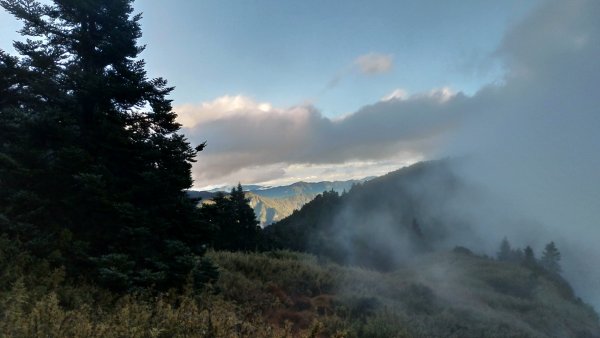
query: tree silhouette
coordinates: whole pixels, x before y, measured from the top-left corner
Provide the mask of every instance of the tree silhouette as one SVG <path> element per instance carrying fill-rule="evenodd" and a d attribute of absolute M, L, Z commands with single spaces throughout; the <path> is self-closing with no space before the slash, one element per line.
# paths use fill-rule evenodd
<path fill-rule="evenodd" d="M 52 242 L 65 230 L 73 235 L 71 243 L 60 257 L 71 273 L 91 272 L 102 284 L 118 288 L 148 285 L 167 287 L 180 283 L 196 264 L 194 256 L 202 252 L 200 243 L 205 232 L 198 220 L 195 206 L 182 191 L 191 186 L 191 166 L 197 151 L 178 132 L 180 127 L 167 96 L 172 89 L 163 78 L 147 78 L 144 61 L 137 57 L 144 48 L 136 43 L 141 34 L 140 15 L 133 15 L 132 0 L 98 0 L 78 1 L 56 0 L 49 4 L 28 0 L 1 0 L 0 5 L 24 23 L 21 33 L 31 39 L 13 44 L 19 57 L 0 53 L 0 129 L 0 161 L 2 214 L 18 226 L 4 230 L 27 235 L 31 248 L 40 247 L 40 255 L 54 250 Z M 38 245 L 40 238 L 46 238 L 44 245 Z"/>
<path fill-rule="evenodd" d="M 499 250 L 497 254 L 497 259 L 501 261 L 507 261 L 511 260 L 513 255 L 511 246 L 507 238 L 505 237 L 504 237 L 501 243 Z"/>
<path fill-rule="evenodd" d="M 528 246 L 524 249 L 524 253 L 523 264 L 528 267 L 534 267 L 538 264 L 537 263 L 533 249 L 529 246 Z"/>
<path fill-rule="evenodd" d="M 249 205 L 249 199 L 246 198 L 241 184 L 233 188 L 228 196 L 220 192 L 212 198 L 212 203 L 203 204 L 202 211 L 212 228 L 215 229 L 215 237 L 212 243 L 213 247 L 218 250 L 243 251 L 250 251 L 256 249 L 259 241 L 260 229 L 256 216 L 253 210 Z"/>
<path fill-rule="evenodd" d="M 561 255 L 553 241 L 546 245 L 540 261 L 541 266 L 550 272 L 558 274 L 562 271 L 559 262 L 561 258 Z"/>

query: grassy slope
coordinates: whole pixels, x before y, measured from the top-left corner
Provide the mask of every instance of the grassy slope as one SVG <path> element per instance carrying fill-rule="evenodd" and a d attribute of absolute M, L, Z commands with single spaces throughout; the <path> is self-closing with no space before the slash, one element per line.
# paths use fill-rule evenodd
<path fill-rule="evenodd" d="M 600 329 L 597 316 L 591 308 L 573 298 L 569 289 L 544 275 L 518 265 L 503 263 L 467 254 L 451 252 L 427 255 L 407 267 L 388 273 L 384 273 L 320 262 L 314 256 L 290 253 L 246 254 L 217 252 L 209 256 L 223 268 L 219 287 L 225 300 L 233 302 L 246 311 L 263 314 L 264 320 L 273 325 L 283 325 L 287 319 L 293 324 L 293 330 L 309 330 L 319 323 L 320 332 L 324 337 L 339 334 L 358 337 L 442 337 L 600 337 Z"/>
<path fill-rule="evenodd" d="M 600 337 L 600 329 L 596 314 L 584 304 L 573 298 L 568 288 L 544 275 L 517 265 L 499 262 L 463 253 L 450 252 L 425 255 L 412 264 L 387 273 L 323 262 L 315 256 L 284 251 L 259 254 L 219 252 L 209 252 L 207 256 L 220 267 L 220 279 L 200 294 L 189 291 L 175 291 L 160 295 L 143 293 L 118 296 L 82 282 L 65 281 L 63 270 L 50 269 L 45 261 L 36 261 L 0 237 L 0 337 L 272 337 L 582 337 Z"/>

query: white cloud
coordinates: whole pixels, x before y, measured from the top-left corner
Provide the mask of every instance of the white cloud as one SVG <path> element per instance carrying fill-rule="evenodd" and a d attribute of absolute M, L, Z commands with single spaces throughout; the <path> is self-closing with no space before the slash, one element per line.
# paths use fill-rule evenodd
<path fill-rule="evenodd" d="M 407 91 L 401 88 L 397 88 L 390 93 L 381 98 L 381 101 L 399 100 L 403 100 L 408 99 L 409 95 Z"/>
<path fill-rule="evenodd" d="M 393 56 L 389 54 L 370 53 L 363 55 L 359 56 L 354 62 L 360 72 L 367 75 L 373 75 L 387 73 L 391 71 L 393 67 Z"/>
<path fill-rule="evenodd" d="M 430 90 L 429 92 L 425 94 L 428 97 L 436 100 L 440 102 L 446 102 L 456 95 L 458 95 L 456 91 L 449 87 L 441 87 L 443 88 L 438 88 Z"/>
<path fill-rule="evenodd" d="M 401 88 L 395 89 L 390 93 L 383 97 L 382 97 L 380 101 L 401 101 L 406 100 L 410 98 L 416 99 L 421 98 L 429 98 L 439 102 L 445 102 L 449 100 L 453 97 L 459 93 L 449 87 L 442 87 L 440 88 L 436 88 L 424 93 L 418 93 L 413 95 L 409 95 L 407 91 Z"/>
<path fill-rule="evenodd" d="M 177 106 L 175 110 L 178 115 L 177 120 L 186 128 L 192 128 L 200 124 L 223 119 L 228 119 L 240 114 L 246 114 L 259 115 L 271 112 L 273 109 L 269 103 L 261 102 L 257 102 L 247 97 L 240 95 L 232 96 L 226 95 L 209 102 L 202 103 L 199 105 L 192 105 L 190 104 Z"/>

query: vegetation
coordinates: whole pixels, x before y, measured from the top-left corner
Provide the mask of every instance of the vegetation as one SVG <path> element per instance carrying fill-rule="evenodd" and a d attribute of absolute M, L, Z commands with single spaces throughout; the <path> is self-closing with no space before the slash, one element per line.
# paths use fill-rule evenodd
<path fill-rule="evenodd" d="M 312 200 L 318 194 L 302 194 L 276 198 L 265 197 L 255 192 L 247 192 L 246 195 L 249 199 L 249 204 L 253 209 L 261 226 L 265 226 L 281 220 L 292 214 L 295 210 L 299 210 L 303 206 Z"/>
<path fill-rule="evenodd" d="M 459 231 L 462 225 L 455 219 L 444 219 L 435 213 L 434 209 L 451 201 L 459 184 L 456 178 L 446 167 L 446 163 L 442 161 L 417 164 L 354 186 L 346 193 L 340 194 L 334 191 L 328 191 L 321 194 L 298 211 L 286 218 L 265 228 L 265 236 L 268 240 L 269 248 L 294 250 L 308 252 L 326 257 L 339 263 L 363 266 L 384 270 L 394 269 L 407 256 L 427 252 L 436 246 L 448 232 Z"/>
<path fill-rule="evenodd" d="M 397 270 L 386 273 L 354 267 L 344 267 L 309 255 L 283 251 L 261 253 L 208 252 L 206 256 L 219 266 L 219 279 L 210 281 L 200 293 L 188 286 L 183 292 L 172 292 L 156 295 L 140 292 L 127 295 L 117 295 L 87 284 L 72 285 L 64 280 L 64 270 L 52 270 L 46 263 L 26 256 L 4 237 L 1 244 L 0 336 L 16 337 L 328 337 L 592 337 L 600 335 L 598 320 L 593 310 L 578 300 L 561 294 L 559 284 L 525 267 L 475 256 L 461 251 L 428 254 Z"/>
<path fill-rule="evenodd" d="M 522 264 L 537 270 L 542 270 L 546 273 L 559 276 L 562 270 L 559 263 L 561 255 L 553 241 L 548 243 L 545 247 L 541 260 L 538 261 L 535 257 L 535 253 L 531 247 L 527 246 L 524 250 L 520 249 L 512 249 L 510 244 L 507 238 L 503 238 L 500 248 L 497 254 L 497 259 L 500 261 L 513 262 Z"/>
<path fill-rule="evenodd" d="M 201 213 L 202 217 L 210 226 L 213 230 L 211 247 L 218 250 L 240 250 L 245 251 L 256 250 L 259 244 L 260 238 L 260 229 L 253 210 L 249 205 L 249 199 L 246 198 L 240 183 L 237 188 L 233 188 L 230 194 L 227 196 L 222 193 L 218 193 L 213 197 L 212 202 L 203 204 L 201 208 Z"/>
<path fill-rule="evenodd" d="M 0 183 L 0 229 L 36 257 L 46 257 L 53 267 L 65 266 L 68 277 L 83 276 L 113 290 L 125 290 L 150 286 L 163 289 L 183 284 L 190 271 L 197 269 L 205 233 L 194 202 L 185 197 L 184 189 L 191 187 L 190 168 L 196 154 L 204 145 L 193 149 L 180 133 L 168 95 L 171 89 L 163 78 L 148 78 L 138 54 L 144 49 L 135 42 L 140 36 L 139 15 L 132 14 L 131 0 L 55 1 L 51 4 L 14 0 L 2 0 L 0 4 L 24 24 L 21 33 L 30 39 L 13 44 L 19 56 L 0 53 Z"/>
<path fill-rule="evenodd" d="M 559 264 L 561 257 L 560 253 L 553 242 L 549 242 L 545 247 L 540 263 L 546 270 L 557 274 L 561 272 L 561 268 Z"/>

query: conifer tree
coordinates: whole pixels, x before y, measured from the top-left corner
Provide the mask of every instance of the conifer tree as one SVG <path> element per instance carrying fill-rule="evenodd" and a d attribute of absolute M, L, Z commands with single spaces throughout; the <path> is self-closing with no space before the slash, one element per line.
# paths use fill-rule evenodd
<path fill-rule="evenodd" d="M 249 204 L 250 200 L 246 197 L 241 184 L 239 182 L 237 189 L 233 188 L 230 195 L 233 208 L 234 217 L 234 221 L 238 230 L 238 241 L 237 246 L 239 249 L 247 251 L 256 249 L 260 229 L 254 211 Z"/>
<path fill-rule="evenodd" d="M 72 273 L 91 270 L 101 283 L 118 288 L 148 285 L 167 287 L 181 282 L 196 263 L 205 231 L 198 220 L 194 203 L 185 196 L 184 190 L 191 186 L 191 164 L 202 145 L 194 149 L 178 131 L 180 127 L 167 96 L 172 90 L 163 78 L 147 78 L 144 60 L 138 57 L 143 48 L 136 43 L 141 34 L 140 15 L 133 15 L 132 0 L 55 0 L 50 4 L 29 0 L 1 0 L 0 4 L 24 24 L 21 33 L 30 39 L 14 44 L 18 57 L 0 53 L 0 126 L 4 129 L 0 138 L 1 212 L 15 223 L 28 225 L 43 233 L 48 243 L 65 230 L 74 234 L 65 262 Z"/>
<path fill-rule="evenodd" d="M 541 266 L 550 272 L 558 274 L 562 271 L 559 262 L 561 258 L 561 255 L 553 241 L 546 245 L 540 261 Z"/>
<path fill-rule="evenodd" d="M 507 261 L 511 260 L 512 256 L 512 249 L 508 240 L 505 236 L 501 243 L 500 248 L 497 254 L 497 259 L 501 261 Z"/>
<path fill-rule="evenodd" d="M 529 246 L 527 246 L 524 250 L 524 255 L 523 264 L 528 267 L 535 267 L 537 263 L 533 249 Z"/>
<path fill-rule="evenodd" d="M 241 184 L 233 188 L 228 196 L 220 192 L 212 198 L 212 203 L 203 205 L 202 210 L 204 216 L 210 223 L 216 234 L 213 244 L 214 249 L 236 251 L 251 251 L 256 249 L 259 242 L 260 230 L 256 216 L 249 204 L 249 199 L 246 198 Z"/>

